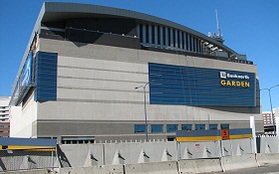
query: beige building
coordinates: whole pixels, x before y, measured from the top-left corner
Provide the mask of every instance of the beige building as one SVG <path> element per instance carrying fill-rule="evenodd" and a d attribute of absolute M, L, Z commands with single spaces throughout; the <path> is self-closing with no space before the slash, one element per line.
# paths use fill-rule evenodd
<path fill-rule="evenodd" d="M 9 137 L 10 135 L 10 122 L 9 118 L 10 110 L 9 101 L 10 103 L 10 97 L 0 97 L 0 137 Z"/>
<path fill-rule="evenodd" d="M 131 11 L 100 6 L 79 4 L 45 2 L 40 13 L 20 68 L 13 93 L 11 105 L 22 106 L 21 116 L 13 118 L 11 124 L 17 127 L 13 132 L 11 136 L 38 137 L 57 137 L 63 142 L 87 139 L 94 140 L 119 140 L 146 139 L 146 130 L 149 138 L 161 138 L 173 140 L 176 130 L 222 129 L 227 128 L 245 128 L 249 127 L 250 116 L 256 116 L 256 132 L 263 132 L 263 120 L 261 114 L 257 67 L 252 62 L 247 60 L 245 55 L 241 55 L 224 45 L 221 37 L 209 37 L 189 28 L 167 20 L 144 14 Z"/>

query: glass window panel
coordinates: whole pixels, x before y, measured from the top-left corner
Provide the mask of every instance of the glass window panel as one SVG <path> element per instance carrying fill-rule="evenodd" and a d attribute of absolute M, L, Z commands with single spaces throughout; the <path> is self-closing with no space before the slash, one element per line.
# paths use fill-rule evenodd
<path fill-rule="evenodd" d="M 195 126 L 195 130 L 205 130 L 205 124 L 196 124 Z"/>
<path fill-rule="evenodd" d="M 167 127 L 167 132 L 176 132 L 178 129 L 178 125 L 176 124 L 168 124 Z"/>
<path fill-rule="evenodd" d="M 159 124 L 160 125 L 151 125 L 151 132 L 154 133 L 162 133 L 163 131 L 163 125 Z"/>
<path fill-rule="evenodd" d="M 221 129 L 229 129 L 229 124 L 221 124 Z"/>
<path fill-rule="evenodd" d="M 184 124 L 182 125 L 181 126 L 181 130 L 192 130 L 192 124 Z"/>
<path fill-rule="evenodd" d="M 209 130 L 217 130 L 218 128 L 218 124 L 209 124 Z"/>
<path fill-rule="evenodd" d="M 134 125 L 134 133 L 145 133 L 145 125 Z"/>

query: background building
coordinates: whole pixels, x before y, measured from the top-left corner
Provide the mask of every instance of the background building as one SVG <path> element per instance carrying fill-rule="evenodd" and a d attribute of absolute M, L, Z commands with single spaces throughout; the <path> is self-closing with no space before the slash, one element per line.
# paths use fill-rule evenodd
<path fill-rule="evenodd" d="M 36 137 L 59 137 L 62 142 L 86 139 L 90 140 L 139 139 L 145 139 L 144 131 L 147 127 L 149 138 L 164 138 L 173 139 L 176 130 L 181 129 L 187 130 L 210 129 L 243 128 L 249 127 L 250 116 L 255 116 L 257 132 L 263 132 L 263 122 L 261 114 L 257 68 L 252 61 L 248 61 L 245 55 L 241 55 L 224 45 L 221 35 L 206 36 L 198 32 L 167 20 L 144 14 L 131 11 L 92 5 L 45 2 L 41 10 L 21 65 L 14 86 L 11 104 L 22 107 L 22 115 L 12 118 L 11 125 L 17 128 L 12 131 L 12 136 Z"/>
<path fill-rule="evenodd" d="M 273 122 L 272 119 L 273 119 L 271 115 L 271 112 L 263 112 L 262 114 L 263 116 L 264 126 L 268 126 L 273 124 L 274 122 L 275 124 L 275 119 Z"/>
<path fill-rule="evenodd" d="M 10 124 L 9 120 L 10 108 L 9 104 L 10 100 L 10 97 L 0 97 L 0 137 L 9 137 L 10 133 Z"/>
<path fill-rule="evenodd" d="M 276 126 L 278 127 L 278 125 L 276 125 L 276 120 L 279 118 L 277 118 L 279 114 L 278 110 L 279 112 L 279 109 L 278 108 L 274 108 L 273 111 L 273 117 L 271 116 L 271 112 L 264 112 L 262 113 L 264 125 L 264 130 L 266 134 L 274 134 L 274 128 L 275 130 L 277 129 Z M 273 119 L 275 120 L 272 120 Z"/>

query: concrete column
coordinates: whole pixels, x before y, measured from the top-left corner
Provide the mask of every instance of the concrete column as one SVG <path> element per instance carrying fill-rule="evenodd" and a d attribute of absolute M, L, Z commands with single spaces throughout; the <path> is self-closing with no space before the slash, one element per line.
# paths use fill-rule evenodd
<path fill-rule="evenodd" d="M 255 123 L 255 119 L 254 116 L 250 116 L 250 127 L 252 130 L 253 140 L 254 152 L 257 152 L 256 137 Z"/>

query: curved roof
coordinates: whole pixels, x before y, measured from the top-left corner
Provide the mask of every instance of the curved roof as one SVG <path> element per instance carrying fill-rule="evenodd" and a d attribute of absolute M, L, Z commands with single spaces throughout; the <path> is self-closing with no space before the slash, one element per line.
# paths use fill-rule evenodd
<path fill-rule="evenodd" d="M 73 18 L 81 18 L 102 17 L 134 19 L 140 23 L 145 24 L 149 24 L 168 27 L 186 32 L 195 36 L 199 38 L 204 41 L 214 45 L 226 52 L 231 56 L 238 55 L 237 53 L 228 47 L 219 42 L 214 39 L 207 36 L 199 32 L 179 24 L 172 22 L 168 20 L 153 16 L 129 10 L 100 6 L 96 5 L 82 4 L 75 3 L 53 2 L 45 2 L 42 7 L 30 38 L 25 52 L 14 84 L 18 81 L 20 75 L 29 53 L 32 42 L 35 37 L 36 33 L 41 29 L 41 23 L 44 22 L 61 21 Z M 12 98 L 14 98 L 16 94 L 15 93 L 16 86 L 14 86 L 13 91 Z"/>
<path fill-rule="evenodd" d="M 86 18 L 99 16 L 104 17 L 110 17 L 121 18 L 134 19 L 146 23 L 155 24 L 177 29 L 191 34 L 200 38 L 205 41 L 209 42 L 217 46 L 232 55 L 237 55 L 237 53 L 233 50 L 219 42 L 201 33 L 189 28 L 179 24 L 157 17 L 133 11 L 109 7 L 95 5 L 83 4 L 72 3 L 54 2 L 45 2 L 45 3 L 40 14 L 42 17 L 41 21 L 43 22 L 54 21 L 58 21 L 67 19 L 72 18 L 77 18 L 86 17 Z"/>

